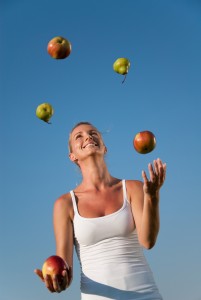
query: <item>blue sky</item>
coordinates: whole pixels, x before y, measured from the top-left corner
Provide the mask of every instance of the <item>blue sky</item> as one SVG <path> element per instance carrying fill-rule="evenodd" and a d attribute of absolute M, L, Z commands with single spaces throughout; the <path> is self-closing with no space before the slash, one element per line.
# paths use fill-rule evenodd
<path fill-rule="evenodd" d="M 81 180 L 80 172 L 68 159 L 67 142 L 69 130 L 79 121 L 90 121 L 101 130 L 108 149 L 107 160 L 110 172 L 116 177 L 128 179 L 141 179 L 141 169 L 147 170 L 147 164 L 158 156 L 167 163 L 167 180 L 161 191 L 161 228 L 156 246 L 145 254 L 154 273 L 156 281 L 165 300 L 201 300 L 200 256 L 201 246 L 200 230 L 201 226 L 200 212 L 201 208 L 200 191 L 200 157 L 201 141 L 200 137 L 201 65 L 201 2 L 197 0 L 166 0 L 128 1 L 110 0 L 94 1 L 42 0 L 18 1 L 2 0 L 0 12 L 0 91 L 1 106 L 0 113 L 0 159 L 1 193 L 0 225 L 1 247 L 0 298 L 5 300 L 66 299 L 79 300 L 79 265 L 74 255 L 74 279 L 70 288 L 62 294 L 50 294 L 32 272 L 37 267 L 41 267 L 44 259 L 55 252 L 55 247 L 52 222 L 52 208 L 56 198 L 74 188 Z M 62 35 L 72 42 L 72 54 L 65 60 L 53 60 L 46 51 L 48 41 L 56 35 Z M 156 135 L 157 145 L 154 151 L 146 155 L 141 155 L 135 152 L 132 142 L 136 133 L 143 130 L 151 130 Z M 50 126 L 35 117 L 36 106 L 44 102 L 52 103 L 55 112 Z M 121 83 L 123 77 L 112 70 L 113 62 L 119 57 L 128 57 L 131 63 L 131 67 L 125 83 Z"/>

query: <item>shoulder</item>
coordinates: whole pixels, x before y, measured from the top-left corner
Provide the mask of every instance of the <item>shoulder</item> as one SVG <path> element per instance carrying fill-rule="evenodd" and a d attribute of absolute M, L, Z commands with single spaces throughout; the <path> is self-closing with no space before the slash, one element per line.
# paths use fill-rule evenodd
<path fill-rule="evenodd" d="M 130 201 L 132 201 L 134 199 L 138 199 L 142 197 L 143 195 L 143 182 L 139 180 L 125 180 L 126 183 L 127 195 Z"/>
<path fill-rule="evenodd" d="M 71 217 L 69 218 L 73 219 L 74 214 L 72 201 L 70 193 L 67 193 L 62 195 L 55 200 L 54 207 L 54 212 L 55 214 L 64 215 L 67 217 Z"/>
<path fill-rule="evenodd" d="M 135 189 L 137 192 L 137 190 L 141 190 L 143 187 L 143 182 L 139 180 L 125 180 L 127 189 L 129 190 L 132 189 L 130 190 Z"/>

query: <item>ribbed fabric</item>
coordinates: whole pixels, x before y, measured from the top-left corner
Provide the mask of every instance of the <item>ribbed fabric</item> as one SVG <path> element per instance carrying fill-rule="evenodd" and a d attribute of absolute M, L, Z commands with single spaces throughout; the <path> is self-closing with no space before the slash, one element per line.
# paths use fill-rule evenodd
<path fill-rule="evenodd" d="M 87 300 L 115 299 L 117 300 L 163 300 L 154 281 L 153 275 L 144 256 L 142 248 L 138 241 L 137 235 L 129 201 L 127 200 L 125 179 L 123 182 L 123 205 L 119 210 L 106 216 L 95 218 L 85 218 L 79 215 L 75 198 L 74 192 L 70 191 L 74 209 L 74 238 L 76 251 L 81 265 L 81 300 Z"/>

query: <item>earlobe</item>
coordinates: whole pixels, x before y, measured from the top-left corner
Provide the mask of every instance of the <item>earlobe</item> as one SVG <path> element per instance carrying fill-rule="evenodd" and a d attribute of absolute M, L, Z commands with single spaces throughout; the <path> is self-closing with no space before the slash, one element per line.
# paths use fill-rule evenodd
<path fill-rule="evenodd" d="M 77 160 L 76 156 L 72 153 L 71 154 L 70 152 L 69 157 L 72 162 L 75 162 Z"/>

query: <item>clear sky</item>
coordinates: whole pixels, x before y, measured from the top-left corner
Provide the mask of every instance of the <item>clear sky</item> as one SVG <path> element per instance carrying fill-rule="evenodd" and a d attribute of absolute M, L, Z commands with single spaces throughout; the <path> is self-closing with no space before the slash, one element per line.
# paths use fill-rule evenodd
<path fill-rule="evenodd" d="M 0 0 L 0 141 L 0 194 L 1 198 L 0 217 L 1 254 L 0 265 L 0 300 L 68 299 L 79 300 L 79 265 L 74 255 L 74 279 L 70 289 L 58 295 L 49 293 L 33 272 L 35 268 L 42 266 L 44 259 L 55 253 L 55 246 L 52 222 L 52 214 L 53 204 L 57 197 L 75 187 L 82 180 L 79 171 L 68 159 L 67 141 L 69 132 L 72 126 L 79 121 L 90 121 L 101 130 L 108 149 L 107 158 L 108 166 L 112 175 L 120 178 L 141 180 L 141 169 L 147 170 L 148 163 L 159 157 L 167 163 L 167 179 L 161 191 L 161 228 L 156 246 L 151 250 L 145 252 L 164 300 L 201 300 L 201 237 L 200 233 L 201 225 L 200 169 L 201 129 L 201 2 L 197 0 L 109 0 L 96 1 L 40 0 Z M 56 35 L 62 35 L 72 42 L 72 53 L 67 59 L 58 61 L 51 58 L 46 51 L 48 41 Z M 140 155 L 133 149 L 133 139 L 136 133 L 143 130 L 150 130 L 156 135 L 157 145 L 154 151 L 146 155 Z M 36 107 L 43 102 L 51 102 L 55 111 L 51 125 L 44 123 L 35 116 Z M 121 84 L 123 77 L 112 70 L 113 62 L 120 57 L 128 57 L 131 63 L 131 67 L 125 83 Z"/>

